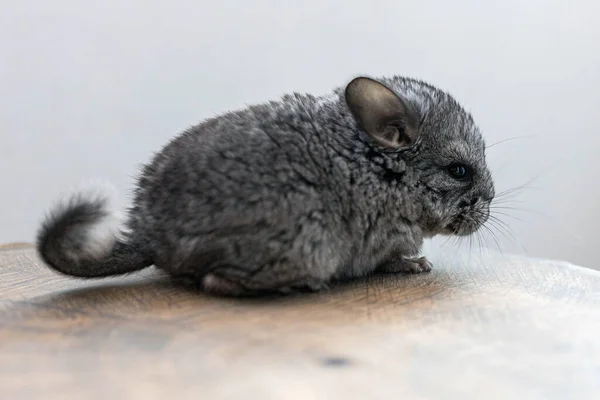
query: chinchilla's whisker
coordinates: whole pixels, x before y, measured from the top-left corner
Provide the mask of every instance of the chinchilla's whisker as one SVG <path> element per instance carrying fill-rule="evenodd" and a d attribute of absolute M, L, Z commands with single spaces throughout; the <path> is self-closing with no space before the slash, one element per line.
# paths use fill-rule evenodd
<path fill-rule="evenodd" d="M 480 258 L 481 260 L 483 257 L 483 248 L 484 246 L 481 239 L 481 232 L 478 230 L 471 235 L 469 236 L 474 236 L 473 242 L 478 249 Z M 475 220 L 473 217 L 469 216 L 468 215 L 468 219 L 472 225 L 473 224 L 477 222 Z M 477 212 L 474 212 L 475 215 L 478 215 Z"/>
<path fill-rule="evenodd" d="M 457 240 L 455 239 L 457 238 L 453 236 L 449 236 L 444 242 L 443 246 L 445 247 L 453 244 L 453 241 Z"/>
<path fill-rule="evenodd" d="M 494 205 L 505 204 L 523 204 L 526 203 L 522 200 L 517 200 L 511 197 L 499 197 L 501 198 L 496 197 L 490 204 L 490 206 Z"/>
<path fill-rule="evenodd" d="M 480 246 L 480 257 L 483 258 L 484 252 L 487 252 L 487 244 L 486 244 L 482 234 L 481 232 L 478 232 L 477 235 Z"/>
<path fill-rule="evenodd" d="M 504 253 L 500 245 L 495 233 L 494 232 L 487 224 L 492 224 L 491 221 L 487 221 L 486 223 L 481 226 L 490 234 L 496 245 L 500 253 Z M 474 210 L 475 214 L 481 216 L 479 217 L 484 217 L 485 215 L 486 214 L 479 210 Z M 489 249 L 489 247 L 486 236 L 482 234 L 482 235 Z M 499 220 L 497 220 L 501 223 L 503 223 L 503 221 Z M 492 217 L 491 215 L 488 217 Z M 500 228 L 495 228 L 498 229 Z"/>
<path fill-rule="evenodd" d="M 533 188 L 540 189 L 531 185 L 542 176 L 545 171 L 544 171 L 539 174 L 535 176 L 528 181 L 515 187 L 498 192 L 495 197 L 500 197 L 526 189 L 530 189 Z"/>
<path fill-rule="evenodd" d="M 469 255 L 468 257 L 470 263 L 472 251 L 472 244 L 473 236 L 471 235 L 468 236 L 469 240 Z"/>
<path fill-rule="evenodd" d="M 503 255 L 503 251 L 498 240 L 497 240 L 496 236 L 494 232 L 491 228 L 486 225 L 483 225 L 483 229 L 484 227 L 488 233 L 489 232 L 497 247 L 499 252 Z"/>
<path fill-rule="evenodd" d="M 528 138 L 532 138 L 537 136 L 535 135 L 525 135 L 521 136 L 518 136 L 504 139 L 491 144 L 486 146 L 486 150 L 487 149 L 491 148 L 499 144 L 505 143 L 511 141 L 523 139 Z"/>
<path fill-rule="evenodd" d="M 474 236 L 473 240 L 475 247 L 479 252 L 479 256 L 481 259 L 482 255 L 481 250 L 481 245 L 478 239 L 478 236 L 476 232 L 475 233 L 475 234 L 471 236 Z"/>
<path fill-rule="evenodd" d="M 508 228 L 508 224 L 495 215 L 493 214 L 501 214 L 506 215 L 500 212 L 495 211 L 492 213 L 491 211 L 487 219 L 495 221 L 501 225 Z M 479 210 L 473 210 L 473 213 L 480 216 L 480 217 L 484 217 L 485 213 Z M 511 217 L 509 215 L 508 214 L 507 216 Z"/>
<path fill-rule="evenodd" d="M 487 227 L 491 234 L 494 241 L 495 241 L 500 253 L 503 254 L 504 254 L 504 248 L 500 242 L 500 239 L 499 239 L 496 231 L 490 227 L 489 226 Z"/>
<path fill-rule="evenodd" d="M 488 227 L 484 225 L 482 225 L 482 228 L 486 230 L 484 231 L 482 230 L 480 234 L 483 239 L 484 242 L 487 249 L 490 250 L 490 244 L 488 241 L 488 237 L 486 234 Z"/>
<path fill-rule="evenodd" d="M 476 237 L 479 245 L 480 254 L 480 258 L 483 259 L 484 248 L 485 246 L 482 240 L 481 234 L 482 233 L 478 231 L 475 233 L 477 233 Z"/>
<path fill-rule="evenodd" d="M 495 200 L 489 204 L 489 208 L 491 209 L 495 209 L 505 207 L 511 207 L 518 210 L 518 209 L 522 209 L 526 204 L 526 202 L 522 200 L 506 199 L 497 199 Z"/>
<path fill-rule="evenodd" d="M 459 241 L 458 237 L 451 235 L 453 236 L 449 236 L 445 242 L 448 246 L 457 247 L 459 246 Z"/>
<path fill-rule="evenodd" d="M 497 233 L 501 235 L 507 240 L 511 242 L 512 242 L 512 239 L 505 233 L 498 228 L 498 226 L 497 226 L 490 221 L 489 220 L 489 224 L 488 228 L 492 234 L 495 239 L 498 240 L 496 234 Z"/>
<path fill-rule="evenodd" d="M 490 211 L 493 212 L 497 212 L 498 210 L 516 212 L 523 212 L 540 215 L 540 211 L 534 210 L 527 208 L 516 207 L 506 206 L 490 206 Z"/>
<path fill-rule="evenodd" d="M 448 236 L 448 237 L 443 243 L 440 247 L 444 248 L 446 246 L 454 241 L 456 241 L 458 242 L 456 234 L 457 234 L 457 229 L 453 230 L 452 234 Z"/>
<path fill-rule="evenodd" d="M 507 213 L 510 212 L 524 212 L 539 216 L 544 218 L 545 220 L 557 225 L 566 234 L 578 241 L 584 240 L 578 235 L 574 232 L 568 228 L 561 222 L 557 219 L 556 215 L 550 215 L 546 213 L 539 210 L 530 209 L 530 208 L 502 206 L 496 206 L 492 205 L 490 208 L 491 215 L 497 214 L 523 222 L 525 221 L 515 216 Z"/>
<path fill-rule="evenodd" d="M 509 225 L 505 222 L 503 221 L 498 217 L 494 215 L 490 214 L 488 218 L 492 221 L 495 221 L 501 225 L 507 228 L 508 228 Z"/>
<path fill-rule="evenodd" d="M 508 199 L 512 197 L 517 195 L 526 190 L 541 190 L 543 189 L 535 186 L 519 186 L 521 187 L 517 187 L 500 192 L 495 195 L 495 199 Z"/>
<path fill-rule="evenodd" d="M 511 215 L 507 213 L 501 212 L 503 211 L 494 210 L 493 212 L 494 214 L 498 214 L 508 218 L 511 218 L 517 220 L 521 222 L 525 222 L 524 220 L 518 217 Z"/>
<path fill-rule="evenodd" d="M 488 241 L 488 238 L 486 234 L 485 235 L 485 231 L 482 231 L 481 234 L 482 237 L 488 250 L 489 250 L 491 246 L 490 245 Z"/>
<path fill-rule="evenodd" d="M 443 248 L 447 246 L 449 243 L 450 245 L 451 240 L 455 239 L 455 236 L 448 236 L 448 237 L 443 243 L 441 246 Z"/>
<path fill-rule="evenodd" d="M 495 217 L 491 216 L 490 215 L 489 220 L 490 223 L 495 225 L 500 229 L 504 230 L 504 231 L 512 236 L 512 233 L 511 233 L 508 225 L 504 222 Z"/>
<path fill-rule="evenodd" d="M 528 251 L 522 244 L 514 235 L 503 221 L 496 219 L 489 218 L 489 221 L 498 231 L 501 234 L 508 240 L 511 241 L 517 245 L 526 253 L 528 253 Z"/>
<path fill-rule="evenodd" d="M 526 203 L 525 202 L 520 200 L 499 200 L 494 202 L 493 202 L 489 205 L 490 209 L 495 208 L 508 207 L 512 207 L 518 209 L 523 209 L 525 208 L 521 205 Z"/>

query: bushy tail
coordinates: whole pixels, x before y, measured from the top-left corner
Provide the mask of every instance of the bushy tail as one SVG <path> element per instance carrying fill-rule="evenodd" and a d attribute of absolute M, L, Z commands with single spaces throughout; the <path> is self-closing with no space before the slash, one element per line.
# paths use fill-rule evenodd
<path fill-rule="evenodd" d="M 127 240 L 119 237 L 119 220 L 111 210 L 109 193 L 100 193 L 96 194 L 81 192 L 59 204 L 47 215 L 38 232 L 37 239 L 37 250 L 43 261 L 56 271 L 67 275 L 85 278 L 96 278 L 129 273 L 151 266 L 152 262 L 131 239 Z"/>

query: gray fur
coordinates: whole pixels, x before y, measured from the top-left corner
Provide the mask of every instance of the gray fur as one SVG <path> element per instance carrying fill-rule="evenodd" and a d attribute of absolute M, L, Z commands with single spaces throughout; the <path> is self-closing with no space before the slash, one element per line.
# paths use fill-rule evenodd
<path fill-rule="evenodd" d="M 416 139 L 404 148 L 385 148 L 361 127 L 360 120 L 350 110 L 344 88 L 338 88 L 329 96 L 318 97 L 304 94 L 292 94 L 275 101 L 224 114 L 191 127 L 166 145 L 143 169 L 136 188 L 133 206 L 129 211 L 125 236 L 104 254 L 81 258 L 85 245 L 73 232 L 91 227 L 101 217 L 102 203 L 79 201 L 75 207 L 64 207 L 47 218 L 38 236 L 38 250 L 48 265 L 66 274 L 82 277 L 93 277 L 130 272 L 154 265 L 176 277 L 183 277 L 202 284 L 208 292 L 231 295 L 300 289 L 320 290 L 333 280 L 362 276 L 375 272 L 422 272 L 432 267 L 425 258 L 417 258 L 424 238 L 442 234 L 469 235 L 479 228 L 488 219 L 490 202 L 494 196 L 494 185 L 485 161 L 485 143 L 471 116 L 448 94 L 421 81 L 400 77 L 376 79 L 395 93 L 411 113 L 406 119 L 415 121 Z M 472 181 L 458 181 L 447 172 L 447 166 L 458 162 L 470 165 L 473 170 Z"/>

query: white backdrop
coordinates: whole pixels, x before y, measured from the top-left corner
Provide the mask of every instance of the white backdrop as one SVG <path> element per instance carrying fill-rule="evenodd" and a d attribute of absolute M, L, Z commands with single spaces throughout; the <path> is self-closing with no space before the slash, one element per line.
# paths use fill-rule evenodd
<path fill-rule="evenodd" d="M 595 257 L 596 227 L 599 221 L 600 123 L 600 1 L 408 1 L 308 0 L 298 1 L 102 0 L 0 0 L 0 169 L 2 188 L 0 199 L 0 241 L 32 241 L 38 223 L 45 210 L 64 190 L 88 178 L 104 178 L 114 183 L 123 194 L 122 205 L 127 204 L 134 177 L 140 165 L 180 130 L 209 116 L 250 103 L 272 99 L 292 90 L 321 94 L 359 74 L 401 74 L 421 78 L 448 90 L 473 112 L 489 143 L 520 137 L 489 148 L 489 159 L 500 191 L 536 180 L 516 195 L 501 219 L 510 225 L 510 234 L 496 233 L 504 251 L 566 260 L 600 269 Z"/>

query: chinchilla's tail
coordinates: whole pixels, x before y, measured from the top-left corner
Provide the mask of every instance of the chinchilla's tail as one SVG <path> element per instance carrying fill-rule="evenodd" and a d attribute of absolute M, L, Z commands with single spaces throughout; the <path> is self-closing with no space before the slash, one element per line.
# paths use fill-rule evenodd
<path fill-rule="evenodd" d="M 62 274 L 84 278 L 97 278 L 130 273 L 152 265 L 151 257 L 143 253 L 139 245 L 135 244 L 134 238 L 126 239 L 126 234 L 119 229 L 119 220 L 110 208 L 111 193 L 93 193 L 79 192 L 63 202 L 56 205 L 46 217 L 37 234 L 37 250 L 42 260 L 52 268 Z"/>

